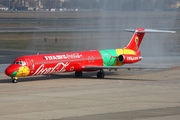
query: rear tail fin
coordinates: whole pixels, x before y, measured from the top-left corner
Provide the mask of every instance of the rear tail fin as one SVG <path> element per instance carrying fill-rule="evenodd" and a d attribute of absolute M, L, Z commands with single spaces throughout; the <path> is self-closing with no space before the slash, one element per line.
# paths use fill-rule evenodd
<path fill-rule="evenodd" d="M 148 32 L 153 33 L 175 33 L 175 31 L 170 31 L 160 30 L 148 29 L 142 28 L 138 28 L 135 30 L 129 29 L 125 29 L 125 31 L 134 32 L 134 33 L 130 41 L 126 47 L 125 45 L 125 48 L 135 50 L 133 51 L 138 51 L 138 50 L 140 46 L 142 41 L 145 34 L 146 33 Z"/>
<path fill-rule="evenodd" d="M 133 51 L 137 51 L 139 48 L 145 33 L 144 30 L 146 29 L 142 28 L 138 28 L 134 31 L 135 30 L 131 30 L 129 29 L 125 31 L 135 32 L 134 33 L 130 41 L 126 47 L 124 48 L 135 50 Z"/>

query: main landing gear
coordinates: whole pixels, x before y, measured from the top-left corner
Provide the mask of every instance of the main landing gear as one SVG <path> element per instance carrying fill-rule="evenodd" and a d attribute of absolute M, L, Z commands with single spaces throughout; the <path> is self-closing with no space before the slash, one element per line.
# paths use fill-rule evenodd
<path fill-rule="evenodd" d="M 12 79 L 12 83 L 17 83 L 18 82 L 18 78 L 17 77 L 13 77 Z"/>
<path fill-rule="evenodd" d="M 97 78 L 104 78 L 105 74 L 102 68 L 98 73 L 97 71 Z"/>
<path fill-rule="evenodd" d="M 83 74 L 82 71 L 75 71 L 75 76 L 78 77 L 82 77 Z"/>
<path fill-rule="evenodd" d="M 98 73 L 97 71 L 97 78 L 104 78 L 105 74 L 102 68 Z M 78 77 L 82 77 L 83 74 L 82 71 L 75 71 L 75 76 Z"/>

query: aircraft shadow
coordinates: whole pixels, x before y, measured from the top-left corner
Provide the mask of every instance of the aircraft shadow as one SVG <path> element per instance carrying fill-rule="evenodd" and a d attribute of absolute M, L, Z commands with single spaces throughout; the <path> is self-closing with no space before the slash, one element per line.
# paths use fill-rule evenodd
<path fill-rule="evenodd" d="M 155 81 L 157 80 L 147 79 L 135 78 L 131 79 L 127 78 L 122 78 L 121 75 L 119 73 L 115 72 L 107 72 L 105 76 L 105 78 L 101 79 L 102 78 L 97 78 L 96 75 L 96 73 L 90 72 L 86 73 L 83 73 L 83 76 L 81 77 L 75 77 L 74 73 L 64 74 L 51 74 L 50 76 L 46 75 L 37 76 L 20 78 L 19 77 L 18 82 L 25 82 L 40 81 L 52 80 L 52 79 L 56 80 L 55 79 L 59 80 L 72 78 L 75 79 L 83 79 L 90 80 L 94 79 L 101 80 L 122 80 L 137 81 Z M 5 83 L 12 83 L 12 82 L 11 78 L 7 79 L 4 79 L 0 80 L 0 84 Z M 118 75 L 120 76 L 119 78 L 109 77 L 109 76 L 113 76 L 111 75 Z M 107 77 L 108 76 L 108 79 Z"/>

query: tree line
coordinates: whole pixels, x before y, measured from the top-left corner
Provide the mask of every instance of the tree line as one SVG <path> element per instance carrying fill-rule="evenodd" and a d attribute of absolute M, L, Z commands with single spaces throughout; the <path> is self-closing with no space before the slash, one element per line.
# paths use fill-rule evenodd
<path fill-rule="evenodd" d="M 65 0 L 65 2 L 61 2 L 60 0 L 41 0 L 41 3 L 44 9 L 57 8 L 65 8 L 70 9 L 74 8 L 83 9 L 91 9 L 110 10 L 157 10 L 166 10 L 171 9 L 171 6 L 175 4 L 179 1 L 180 3 L 180 0 Z M 38 0 L 10 0 L 10 3 L 11 7 L 17 6 L 21 6 L 23 1 L 27 2 L 29 3 L 29 7 L 38 7 Z M 0 0 L 0 4 L 2 4 L 6 6 L 9 6 L 9 0 Z"/>

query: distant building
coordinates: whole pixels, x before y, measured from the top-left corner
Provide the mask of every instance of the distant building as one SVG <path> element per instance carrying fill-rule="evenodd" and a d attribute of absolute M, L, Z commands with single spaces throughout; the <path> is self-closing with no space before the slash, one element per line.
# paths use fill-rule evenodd
<path fill-rule="evenodd" d="M 176 2 L 176 8 L 180 8 L 180 2 Z"/>
<path fill-rule="evenodd" d="M 180 1 L 176 1 L 178 2 L 175 2 L 175 4 L 171 5 L 171 8 L 180 8 Z"/>
<path fill-rule="evenodd" d="M 1 4 L 0 5 L 0 10 L 5 11 L 9 10 L 7 9 L 9 8 Z"/>

